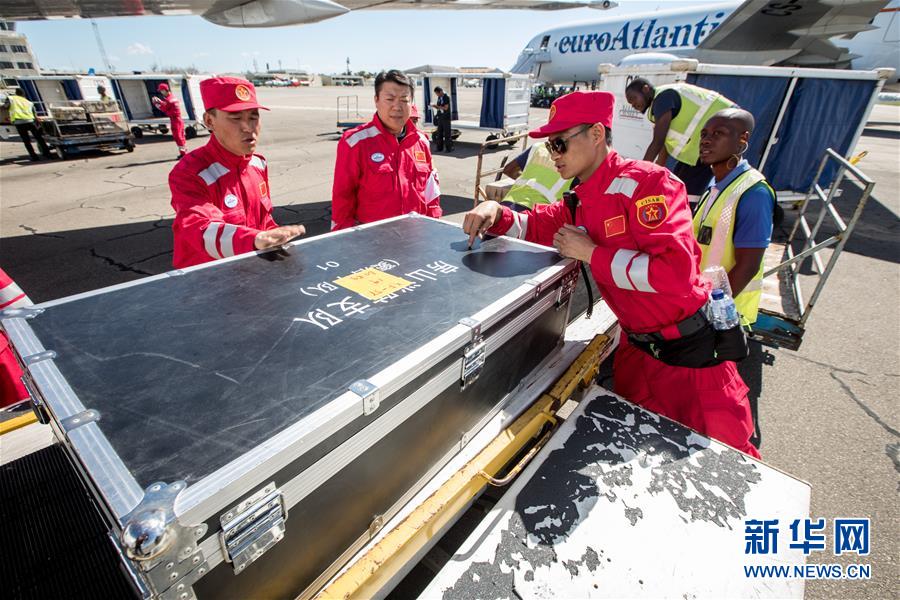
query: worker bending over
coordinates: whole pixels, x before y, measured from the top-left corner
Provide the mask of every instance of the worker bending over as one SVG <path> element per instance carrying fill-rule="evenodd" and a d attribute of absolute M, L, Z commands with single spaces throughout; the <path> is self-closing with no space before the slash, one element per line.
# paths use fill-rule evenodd
<path fill-rule="evenodd" d="M 710 116 L 722 109 L 736 106 L 734 102 L 716 92 L 686 83 L 676 83 L 654 87 L 648 80 L 638 77 L 626 86 L 626 99 L 633 108 L 645 114 L 654 127 L 652 140 L 645 153 L 644 159 L 665 166 L 669 156 L 678 161 L 673 172 L 684 182 L 691 201 L 695 202 L 708 186 L 711 176 L 710 167 L 699 161 L 699 139 L 700 129 Z"/>
<path fill-rule="evenodd" d="M 539 204 L 550 204 L 561 199 L 564 193 L 570 189 L 573 180 L 561 177 L 557 171 L 549 151 L 542 142 L 533 145 L 507 164 L 503 170 L 504 175 L 516 180 L 500 203 L 517 211 L 528 210 Z"/>
<path fill-rule="evenodd" d="M 231 76 L 203 80 L 199 86 L 205 108 L 204 123 L 211 135 L 208 143 L 186 155 L 168 175 L 173 207 L 176 213 L 173 224 L 174 242 L 173 266 L 180 268 L 284 244 L 305 232 L 303 225 L 278 226 L 273 218 L 267 167 L 264 157 L 254 153 L 260 132 L 260 109 L 269 110 L 257 103 L 255 87 L 249 81 Z"/>
<path fill-rule="evenodd" d="M 475 236 L 486 233 L 511 236 L 556 247 L 562 255 L 588 264 L 599 289 L 624 330 L 614 363 L 615 392 L 644 407 L 679 422 L 758 458 L 758 451 L 748 442 L 753 429 L 746 388 L 733 363 L 716 360 L 716 334 L 705 313 L 711 286 L 699 271 L 700 251 L 693 235 L 684 184 L 663 168 L 648 162 L 624 159 L 610 147 L 614 97 L 610 92 L 573 92 L 554 101 L 548 124 L 530 133 L 531 137 L 549 137 L 547 143 L 561 177 L 580 180 L 569 207 L 565 200 L 549 205 L 538 205 L 532 211 L 516 212 L 489 200 L 465 215 L 463 227 L 473 243 Z"/>

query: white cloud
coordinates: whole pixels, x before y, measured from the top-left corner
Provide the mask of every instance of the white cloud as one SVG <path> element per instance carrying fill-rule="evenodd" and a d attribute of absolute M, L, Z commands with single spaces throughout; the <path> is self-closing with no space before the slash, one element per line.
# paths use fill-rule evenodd
<path fill-rule="evenodd" d="M 133 55 L 148 55 L 153 54 L 153 50 L 150 47 L 138 42 L 136 42 L 128 46 L 127 50 L 128 54 Z"/>

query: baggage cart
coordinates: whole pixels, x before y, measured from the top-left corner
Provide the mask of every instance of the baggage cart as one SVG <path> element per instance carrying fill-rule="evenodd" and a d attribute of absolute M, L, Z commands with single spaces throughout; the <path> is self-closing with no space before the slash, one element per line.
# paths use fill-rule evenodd
<path fill-rule="evenodd" d="M 617 67 L 607 64 L 600 64 L 598 88 L 616 95 L 616 109 L 613 120 L 614 148 L 628 158 L 642 158 L 652 138 L 653 125 L 646 116 L 633 109 L 625 99 L 625 88 L 635 77 L 642 77 L 657 85 L 685 82 L 719 92 L 753 114 L 757 123 L 744 156 L 751 165 L 762 172 L 777 193 L 779 201 L 791 202 L 802 199 L 812 183 L 820 160 L 828 148 L 849 159 L 883 87 L 893 74 L 893 69 L 862 71 L 830 69 L 707 64 L 691 59 L 679 59 L 663 64 L 651 64 Z M 836 165 L 829 165 L 818 183 L 828 186 L 837 173 Z"/>
<path fill-rule="evenodd" d="M 577 278 L 576 264 L 543 247 L 504 237 L 488 240 L 470 251 L 458 225 L 419 216 L 407 216 L 305 240 L 272 251 L 248 254 L 1 314 L 0 322 L 21 362 L 38 416 L 52 426 L 100 518 L 104 544 L 134 595 L 167 598 L 293 597 L 313 593 L 514 396 L 528 373 L 559 351 Z M 112 587 L 115 582 L 86 573 L 87 585 Z M 26 593 L 41 595 L 41 578 Z M 58 548 L 63 563 L 72 553 Z"/>
<path fill-rule="evenodd" d="M 48 146 L 55 149 L 60 158 L 68 158 L 79 153 L 92 150 L 114 150 L 121 149 L 131 152 L 135 149 L 134 140 L 124 113 L 119 110 L 117 105 L 95 101 L 71 101 L 64 103 L 52 103 L 44 109 L 48 116 L 38 118 L 37 122 L 41 129 Z"/>
<path fill-rule="evenodd" d="M 423 126 L 433 130 L 437 128 L 433 123 L 434 111 L 431 106 L 436 99 L 433 93 L 433 88 L 440 85 L 451 97 L 451 127 L 454 131 L 453 139 L 458 138 L 461 131 L 488 132 L 487 141 L 504 138 L 527 131 L 532 83 L 530 76 L 503 72 L 473 74 L 469 73 L 448 72 L 446 73 L 424 73 L 416 76 L 422 81 L 422 103 L 418 105 L 424 108 Z M 462 80 L 475 79 L 481 80 L 482 93 L 480 102 L 477 108 L 478 115 L 461 112 L 457 92 Z"/>
<path fill-rule="evenodd" d="M 170 125 L 170 118 L 153 106 L 152 98 L 158 95 L 157 87 L 162 83 L 168 84 L 171 92 L 180 100 L 182 118 L 185 126 L 185 135 L 187 139 L 192 139 L 205 129 L 203 122 L 204 107 L 199 86 L 202 80 L 213 77 L 209 75 L 169 74 L 152 73 L 129 75 L 111 75 L 112 88 L 116 98 L 122 105 L 131 126 L 132 135 L 139 139 L 146 133 L 168 134 Z"/>
<path fill-rule="evenodd" d="M 353 128 L 368 122 L 370 119 L 359 113 L 358 102 L 358 95 L 349 96 L 350 95 L 338 96 L 337 101 L 337 116 L 336 123 L 337 127 L 343 131 Z"/>

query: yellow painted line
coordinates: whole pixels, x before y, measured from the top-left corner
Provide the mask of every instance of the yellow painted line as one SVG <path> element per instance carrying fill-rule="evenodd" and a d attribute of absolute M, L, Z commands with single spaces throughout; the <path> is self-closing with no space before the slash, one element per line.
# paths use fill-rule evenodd
<path fill-rule="evenodd" d="M 32 411 L 27 413 L 0 423 L 0 435 L 4 435 L 15 430 L 37 422 L 37 417 Z"/>
<path fill-rule="evenodd" d="M 495 476 L 534 438 L 539 435 L 546 424 L 555 422 L 554 413 L 582 381 L 591 379 L 599 366 L 600 359 L 610 340 L 606 335 L 597 335 L 558 381 L 549 393 L 543 395 L 523 414 L 489 443 L 486 447 L 349 568 L 317 594 L 317 598 L 371 598 L 386 586 L 395 574 L 416 557 L 419 551 L 476 497 L 481 493 L 486 483 L 485 477 Z"/>

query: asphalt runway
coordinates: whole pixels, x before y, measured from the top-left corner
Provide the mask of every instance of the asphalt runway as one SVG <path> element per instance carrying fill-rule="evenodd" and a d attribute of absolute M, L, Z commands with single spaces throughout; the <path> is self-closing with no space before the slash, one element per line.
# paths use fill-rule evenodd
<path fill-rule="evenodd" d="M 900 467 L 900 341 L 898 216 L 900 212 L 900 107 L 877 106 L 856 150 L 869 152 L 858 166 L 877 181 L 874 193 L 810 319 L 801 350 L 759 349 L 741 367 L 748 384 L 758 397 L 764 461 L 812 485 L 812 517 L 832 520 L 836 517 L 871 517 L 871 553 L 868 557 L 834 556 L 830 550 L 810 554 L 809 563 L 870 563 L 873 578 L 865 581 L 808 581 L 808 598 L 897 598 Z M 29 163 L 20 143 L 0 142 L 0 264 L 37 303 L 170 270 L 172 212 L 167 179 L 177 149 L 169 136 L 149 135 L 140 140 L 134 153 L 100 153 L 76 160 Z M 337 96 L 359 95 L 360 112 L 370 116 L 374 107 L 370 88 L 321 88 L 261 89 L 259 98 L 273 110 L 263 115 L 263 131 L 259 151 L 267 158 L 276 219 L 280 224 L 303 223 L 311 236 L 327 231 L 330 220 L 330 194 L 336 143 Z M 477 152 L 484 133 L 466 132 L 453 154 L 436 154 L 445 215 L 456 222 L 472 205 Z M 461 113 L 472 112 L 480 89 L 460 91 Z M 846 219 L 854 205 L 855 191 L 848 188 L 837 204 Z M 532 122 L 543 123 L 548 111 L 532 109 Z M 485 163 L 497 166 L 506 149 L 492 153 Z M 206 143 L 205 136 L 187 142 L 191 149 Z"/>

